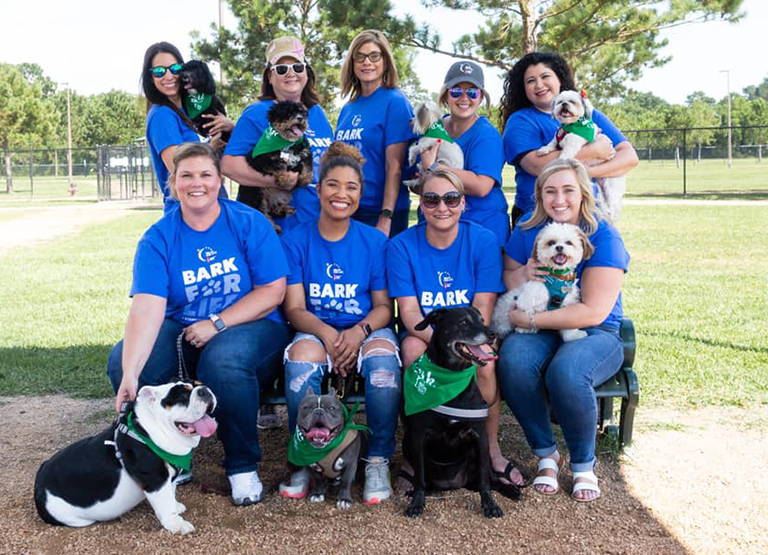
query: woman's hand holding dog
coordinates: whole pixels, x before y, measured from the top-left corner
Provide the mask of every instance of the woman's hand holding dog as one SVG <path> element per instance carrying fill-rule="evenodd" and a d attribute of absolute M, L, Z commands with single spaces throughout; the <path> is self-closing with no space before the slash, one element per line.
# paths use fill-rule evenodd
<path fill-rule="evenodd" d="M 538 269 L 542 264 L 533 258 L 529 258 L 526 264 L 523 268 L 524 281 L 535 281 L 544 282 L 545 280 L 543 276 L 547 275 L 547 272 Z"/>
<path fill-rule="evenodd" d="M 435 145 L 421 152 L 421 167 L 424 172 L 428 169 L 436 162 L 441 142 L 439 138 Z"/>
<path fill-rule="evenodd" d="M 580 154 L 579 159 L 586 160 L 592 160 L 599 163 L 609 161 L 615 156 L 616 152 L 610 139 L 607 135 L 601 134 L 596 137 L 594 141 L 584 146 Z"/>
<path fill-rule="evenodd" d="M 202 117 L 210 120 L 201 127 L 207 130 L 210 136 L 219 135 L 223 132 L 231 132 L 234 128 L 234 122 L 225 115 L 220 113 L 216 114 L 202 114 Z"/>
<path fill-rule="evenodd" d="M 116 396 L 115 404 L 116 412 L 120 412 L 122 404 L 125 402 L 133 401 L 136 397 L 138 388 L 138 378 L 125 374 L 123 376 L 118 390 Z"/>

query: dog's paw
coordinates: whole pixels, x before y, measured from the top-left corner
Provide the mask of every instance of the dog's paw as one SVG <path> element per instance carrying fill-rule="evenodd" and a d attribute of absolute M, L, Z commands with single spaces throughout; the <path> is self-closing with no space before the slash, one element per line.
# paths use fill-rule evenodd
<path fill-rule="evenodd" d="M 492 494 L 489 490 L 488 492 L 481 492 L 481 504 L 483 511 L 484 516 L 487 518 L 499 518 L 503 516 L 503 511 L 497 504 L 494 499 Z"/>
<path fill-rule="evenodd" d="M 176 513 L 180 515 L 181 514 L 183 514 L 187 510 L 186 506 L 182 503 L 177 501 L 176 509 Z"/>
<path fill-rule="evenodd" d="M 336 505 L 337 508 L 341 510 L 346 510 L 351 508 L 353 504 L 354 503 L 350 500 L 344 499 L 338 499 Z"/>
<path fill-rule="evenodd" d="M 323 502 L 325 501 L 325 495 L 321 493 L 319 494 L 312 494 L 308 496 L 309 501 L 314 503 Z"/>
<path fill-rule="evenodd" d="M 565 330 L 561 330 L 561 336 L 564 342 L 568 342 L 577 340 L 582 338 L 587 337 L 588 334 L 584 331 L 579 329 L 567 329 Z"/>
<path fill-rule="evenodd" d="M 405 512 L 405 516 L 412 518 L 420 517 L 423 513 L 425 508 L 425 493 L 422 489 L 422 491 L 414 492 L 411 502 Z"/>
<path fill-rule="evenodd" d="M 195 531 L 194 526 L 189 522 L 185 520 L 180 516 L 176 515 L 163 523 L 163 527 L 171 533 L 185 535 Z"/>

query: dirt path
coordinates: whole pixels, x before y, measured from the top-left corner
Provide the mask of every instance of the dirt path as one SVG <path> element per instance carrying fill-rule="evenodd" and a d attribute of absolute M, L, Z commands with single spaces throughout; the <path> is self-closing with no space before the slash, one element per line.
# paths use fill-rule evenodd
<path fill-rule="evenodd" d="M 30 207 L 0 208 L 0 214 L 21 214 L 20 216 L 0 222 L 0 255 L 14 248 L 34 246 L 59 237 L 77 233 L 90 224 L 110 221 L 126 215 L 131 208 L 147 205 L 139 201 L 111 201 L 109 202 L 57 205 L 37 205 Z"/>
<path fill-rule="evenodd" d="M 221 459 L 220 443 L 207 439 L 195 453 L 195 482 L 179 489 L 179 499 L 189 507 L 187 515 L 198 531 L 182 539 L 163 532 L 147 504 L 143 504 L 119 520 L 82 529 L 70 529 L 47 526 L 37 517 L 32 498 L 33 475 L 41 462 L 66 444 L 101 430 L 112 416 L 110 400 L 85 401 L 60 397 L 0 398 L 0 502 L 4 512 L 0 525 L 0 553 L 77 553 L 100 554 L 121 552 L 152 553 L 346 553 L 435 553 L 463 555 L 473 553 L 743 554 L 768 552 L 768 531 L 763 523 L 768 511 L 766 422 L 768 407 L 757 411 L 711 409 L 689 412 L 655 411 L 651 415 L 639 410 L 635 444 L 630 453 L 617 462 L 602 454 L 598 470 L 604 497 L 594 504 L 578 505 L 562 492 L 550 499 L 526 489 L 522 501 L 498 500 L 506 515 L 498 521 L 480 517 L 477 493 L 454 492 L 441 499 L 428 499 L 426 514 L 416 522 L 401 516 L 406 504 L 403 498 L 371 508 L 358 503 L 343 514 L 330 502 L 318 504 L 283 499 L 271 492 L 261 505 L 235 509 L 224 495 L 227 480 L 218 464 Z M 269 491 L 274 489 L 284 473 L 285 447 L 284 430 L 263 433 L 262 446 L 266 457 L 259 471 Z M 503 423 L 502 449 L 525 462 L 524 469 L 529 475 L 534 471 L 518 427 L 505 415 Z M 562 481 L 563 491 L 570 491 L 571 479 L 567 476 Z M 353 491 L 356 501 L 362 496 L 359 486 Z"/>

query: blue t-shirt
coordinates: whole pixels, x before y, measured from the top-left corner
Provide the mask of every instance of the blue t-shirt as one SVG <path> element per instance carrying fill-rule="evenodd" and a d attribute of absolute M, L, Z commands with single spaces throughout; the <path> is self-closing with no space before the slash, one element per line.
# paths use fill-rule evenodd
<path fill-rule="evenodd" d="M 206 231 L 195 231 L 184 222 L 178 204 L 145 232 L 138 244 L 134 260 L 133 281 L 130 294 L 146 293 L 167 299 L 166 317 L 185 325 L 207 318 L 213 313 L 219 313 L 236 302 L 255 287 L 268 284 L 288 274 L 288 265 L 279 239 L 273 228 L 262 214 L 248 206 L 227 199 L 219 199 L 221 213 L 215 222 Z M 279 315 L 275 309 L 267 318 L 281 322 Z"/>
<path fill-rule="evenodd" d="M 598 228 L 589 238 L 594 248 L 594 253 L 590 258 L 580 263 L 576 269 L 576 274 L 579 281 L 584 270 L 591 267 L 604 267 L 621 268 L 626 274 L 629 265 L 630 257 L 625 248 L 622 237 L 617 229 L 604 220 L 600 220 Z M 539 232 L 549 222 L 544 222 L 538 226 L 530 229 L 522 229 L 518 224 L 514 229 L 505 248 L 506 254 L 522 265 L 526 264 L 533 250 L 536 238 Z M 621 291 L 611 311 L 601 325 L 608 326 L 619 329 L 623 315 Z M 530 213 L 520 218 L 520 223 L 528 220 L 531 215 Z"/>
<path fill-rule="evenodd" d="M 452 245 L 445 249 L 437 249 L 429 243 L 426 236 L 426 223 L 421 223 L 399 234 L 390 241 L 387 251 L 387 270 L 388 290 L 390 297 L 401 297 L 412 296 L 418 299 L 424 317 L 435 308 L 471 306 L 475 294 L 488 292 L 497 293 L 505 290 L 502 280 L 502 259 L 495 235 L 484 227 L 469 221 L 460 221 L 458 234 Z"/>
<path fill-rule="evenodd" d="M 235 156 L 249 156 L 261 136 L 268 126 L 267 112 L 275 102 L 274 100 L 261 100 L 247 107 L 238 120 L 223 154 Z M 321 106 L 317 104 L 308 110 L 308 127 L 305 134 L 313 156 L 313 177 L 314 183 L 318 182 L 320 159 L 323 154 L 332 143 L 333 131 Z M 296 210 L 295 215 L 285 218 L 274 218 L 275 222 L 282 227 L 283 233 L 304 222 L 314 221 L 319 215 L 320 207 L 315 185 L 295 188 L 290 203 Z"/>
<path fill-rule="evenodd" d="M 524 213 L 531 211 L 535 206 L 534 193 L 536 177 L 528 173 L 521 167 L 520 162 L 525 155 L 549 143 L 554 137 L 560 125 L 552 116 L 533 107 L 526 107 L 512 114 L 507 121 L 503 135 L 504 151 L 506 162 L 515 168 L 516 191 L 515 204 Z M 595 123 L 612 142 L 614 146 L 628 140 L 609 119 L 598 110 L 594 110 L 592 118 Z"/>
<path fill-rule="evenodd" d="M 170 191 L 167 183 L 170 174 L 161 157 L 161 152 L 170 146 L 177 146 L 187 142 L 200 142 L 201 138 L 195 131 L 186 125 L 180 116 L 169 107 L 153 104 L 147 114 L 146 129 L 146 136 L 153 165 L 160 189 L 163 194 L 165 200 L 175 201 L 169 197 Z"/>
<path fill-rule="evenodd" d="M 303 224 L 282 237 L 290 269 L 288 285 L 303 284 L 307 309 L 324 322 L 336 328 L 347 328 L 362 320 L 372 309 L 371 291 L 386 290 L 385 260 L 387 239 L 382 233 L 369 226 L 351 219 L 349 229 L 343 239 L 334 242 L 324 239 L 319 233 L 317 221 Z"/>
<path fill-rule="evenodd" d="M 410 126 L 413 111 L 407 97 L 398 89 L 389 89 L 382 86 L 367 97 L 361 96 L 343 106 L 339 115 L 335 136 L 336 141 L 342 141 L 356 147 L 362 154 L 365 160 L 363 165 L 364 187 L 360 205 L 364 210 L 381 210 L 386 178 L 386 148 L 393 144 L 411 141 L 414 136 Z M 401 184 L 395 210 L 408 209 L 410 202 L 407 188 Z M 405 171 L 405 155 L 402 167 Z"/>
<path fill-rule="evenodd" d="M 495 182 L 489 194 L 484 197 L 466 195 L 466 209 L 461 218 L 478 223 L 495 233 L 500 249 L 504 246 L 509 236 L 510 222 L 508 212 L 508 204 L 502 189 L 502 171 L 504 163 L 504 156 L 501 135 L 485 116 L 481 116 L 468 130 L 454 140 L 462 148 L 464 155 L 464 170 L 472 171 L 477 174 L 493 178 Z"/>

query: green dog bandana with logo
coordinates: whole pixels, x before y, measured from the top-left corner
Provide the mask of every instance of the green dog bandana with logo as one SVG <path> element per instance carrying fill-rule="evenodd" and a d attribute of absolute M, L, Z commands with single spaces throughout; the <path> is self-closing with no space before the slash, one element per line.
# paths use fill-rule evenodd
<path fill-rule="evenodd" d="M 196 93 L 184 97 L 183 104 L 186 112 L 190 119 L 195 119 L 211 105 L 212 99 L 212 95 L 200 93 Z"/>
<path fill-rule="evenodd" d="M 264 132 L 255 146 L 250 156 L 254 158 L 262 154 L 278 151 L 280 151 L 293 145 L 299 144 L 306 139 L 303 135 L 298 141 L 289 141 L 280 136 L 274 128 L 270 124 Z"/>
<path fill-rule="evenodd" d="M 583 116 L 573 123 L 564 125 L 563 125 L 558 133 L 558 142 L 568 133 L 573 133 L 580 136 L 589 142 L 593 142 L 596 136 L 599 132 L 597 125 L 590 119 L 586 116 Z M 562 131 L 562 135 L 561 137 L 560 131 Z"/>
<path fill-rule="evenodd" d="M 446 131 L 442 121 L 438 120 L 429 127 L 424 134 L 425 137 L 440 139 L 452 143 L 455 141 Z"/>
<path fill-rule="evenodd" d="M 342 407 L 345 417 L 345 425 L 340 434 L 324 447 L 320 448 L 315 447 L 306 438 L 298 425 L 288 445 L 288 461 L 297 466 L 301 467 L 311 465 L 321 460 L 341 443 L 346 436 L 349 430 L 354 429 L 362 431 L 369 431 L 367 426 L 353 423 L 352 418 L 359 408 L 360 403 L 359 400 L 350 413 L 342 402 Z"/>
<path fill-rule="evenodd" d="M 173 466 L 189 471 L 191 467 L 192 451 L 185 455 L 176 455 L 168 452 L 162 449 L 147 436 L 144 435 L 137 431 L 132 421 L 133 412 L 128 414 L 126 424 L 129 430 L 130 430 L 138 437 L 159 457 Z"/>
<path fill-rule="evenodd" d="M 477 367 L 474 365 L 465 370 L 458 372 L 445 369 L 431 362 L 425 353 L 408 367 L 403 378 L 403 390 L 405 402 L 405 412 L 406 416 L 428 410 L 441 405 L 455 398 L 464 391 L 469 384 L 476 376 Z"/>

